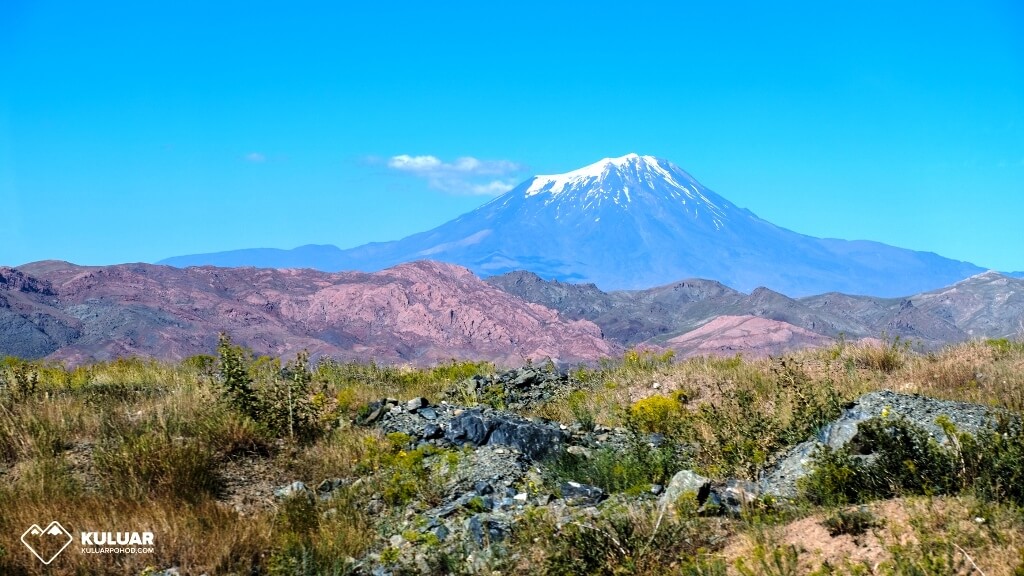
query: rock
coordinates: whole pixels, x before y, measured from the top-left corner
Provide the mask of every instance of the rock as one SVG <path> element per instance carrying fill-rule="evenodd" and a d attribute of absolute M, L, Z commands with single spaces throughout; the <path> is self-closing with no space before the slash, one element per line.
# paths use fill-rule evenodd
<path fill-rule="evenodd" d="M 474 490 L 477 494 L 484 495 L 488 495 L 494 493 L 493 487 L 487 482 L 482 480 L 474 483 Z"/>
<path fill-rule="evenodd" d="M 473 500 L 479 497 L 475 492 L 468 492 L 463 494 L 455 500 L 431 510 L 426 513 L 429 516 L 444 518 L 450 516 L 462 508 L 468 507 Z"/>
<path fill-rule="evenodd" d="M 701 508 L 702 512 L 724 513 L 735 516 L 740 515 L 745 507 L 757 501 L 761 493 L 759 486 L 752 482 L 734 479 L 730 479 L 723 484 L 712 486 L 706 500 Z"/>
<path fill-rule="evenodd" d="M 698 504 L 703 504 L 708 498 L 711 485 L 710 480 L 689 470 L 681 470 L 674 475 L 667 486 L 664 490 L 659 499 L 659 506 L 674 505 L 677 500 L 685 493 L 690 492 L 695 495 Z"/>
<path fill-rule="evenodd" d="M 446 439 L 459 445 L 467 443 L 479 446 L 486 444 L 489 439 L 491 431 L 491 422 L 485 419 L 480 410 L 467 410 L 460 413 L 456 411 L 456 416 L 452 420 L 445 435 Z"/>
<path fill-rule="evenodd" d="M 385 406 L 378 404 L 376 407 L 372 407 L 368 415 L 363 419 L 362 423 L 365 425 L 370 425 L 376 423 L 382 417 L 386 410 Z"/>
<path fill-rule="evenodd" d="M 419 409 L 417 413 L 422 417 L 426 419 L 431 421 L 436 420 L 438 416 L 437 411 L 433 408 L 428 406 Z"/>
<path fill-rule="evenodd" d="M 288 498 L 299 495 L 311 495 L 311 492 L 303 482 L 297 480 L 288 485 L 277 488 L 273 492 L 276 497 L 282 499 Z"/>
<path fill-rule="evenodd" d="M 405 542 L 404 537 L 400 534 L 395 534 L 390 537 L 389 542 L 392 547 L 397 548 L 401 547 Z"/>
<path fill-rule="evenodd" d="M 321 499 L 324 499 L 330 496 L 330 494 L 345 484 L 345 480 L 340 478 L 335 478 L 333 479 L 326 479 L 317 485 L 316 492 Z"/>
<path fill-rule="evenodd" d="M 507 535 L 508 529 L 507 524 L 489 515 L 483 514 L 476 514 L 469 519 L 467 523 L 467 530 L 477 545 L 484 546 L 503 541 Z"/>
<path fill-rule="evenodd" d="M 414 413 L 421 409 L 429 406 L 428 399 L 421 397 L 411 399 L 407 402 L 405 407 L 408 412 Z"/>
<path fill-rule="evenodd" d="M 656 496 L 660 495 L 664 490 L 664 487 L 660 484 L 652 484 L 650 489 L 650 493 Z"/>
<path fill-rule="evenodd" d="M 582 505 L 591 505 L 596 504 L 605 499 L 606 495 L 602 489 L 597 487 L 583 484 L 577 482 L 569 481 L 561 484 L 560 487 L 561 494 L 566 503 L 573 506 Z"/>
<path fill-rule="evenodd" d="M 570 454 L 586 458 L 589 458 L 591 454 L 589 449 L 585 448 L 586 447 L 574 445 L 567 448 L 566 451 Z"/>
<path fill-rule="evenodd" d="M 561 447 L 562 434 L 552 426 L 534 423 L 512 414 L 491 411 L 486 413 L 478 409 L 465 411 L 452 419 L 445 434 L 446 439 L 457 445 L 470 444 L 477 446 L 490 445 L 499 445 L 515 448 L 531 460 L 539 460 Z"/>
<path fill-rule="evenodd" d="M 647 441 L 650 447 L 658 448 L 664 445 L 666 441 L 666 437 L 662 434 L 658 433 L 653 433 L 648 436 Z"/>
<path fill-rule="evenodd" d="M 792 498 L 797 495 L 797 481 L 811 473 L 811 458 L 819 446 L 825 445 L 837 450 L 851 442 L 856 442 L 859 423 L 877 416 L 896 418 L 903 417 L 926 431 L 942 444 L 947 442 L 945 434 L 935 420 L 943 414 L 961 431 L 973 434 L 990 425 L 994 414 L 988 407 L 974 404 L 939 400 L 921 396 L 902 394 L 885 390 L 865 394 L 846 408 L 838 419 L 822 428 L 817 436 L 794 447 L 782 455 L 773 467 L 761 477 L 760 486 L 761 492 L 775 497 Z M 858 446 L 858 452 L 870 454 L 871 446 Z"/>
<path fill-rule="evenodd" d="M 513 501 L 520 503 L 526 503 L 528 499 L 528 495 L 525 493 L 517 493 L 512 498 Z"/>
<path fill-rule="evenodd" d="M 450 531 L 443 523 L 433 529 L 433 534 L 442 542 L 446 540 L 450 533 Z"/>
<path fill-rule="evenodd" d="M 431 423 L 426 425 L 423 429 L 422 436 L 425 440 L 431 440 L 441 438 L 444 436 L 444 429 L 440 426 L 436 424 Z"/>

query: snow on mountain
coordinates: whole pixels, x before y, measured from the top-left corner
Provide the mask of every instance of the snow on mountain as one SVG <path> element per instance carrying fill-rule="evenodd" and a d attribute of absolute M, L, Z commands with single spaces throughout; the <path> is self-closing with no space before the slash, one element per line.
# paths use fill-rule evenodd
<path fill-rule="evenodd" d="M 392 242 L 374 243 L 343 251 L 330 246 L 306 246 L 287 251 L 261 249 L 172 258 L 162 262 L 180 267 L 199 264 L 308 267 L 331 271 L 350 269 L 375 271 L 406 261 L 427 258 L 461 264 L 484 276 L 526 269 L 543 277 L 576 282 L 593 282 L 605 290 L 647 288 L 694 276 L 717 280 L 735 289 L 748 292 L 761 285 L 794 297 L 832 291 L 879 296 L 902 296 L 944 286 L 983 271 L 980 267 L 928 253 L 906 250 L 874 242 L 813 238 L 773 225 L 711 191 L 673 163 L 656 157 L 627 154 L 562 174 L 535 176 L 477 209 L 433 229 Z"/>

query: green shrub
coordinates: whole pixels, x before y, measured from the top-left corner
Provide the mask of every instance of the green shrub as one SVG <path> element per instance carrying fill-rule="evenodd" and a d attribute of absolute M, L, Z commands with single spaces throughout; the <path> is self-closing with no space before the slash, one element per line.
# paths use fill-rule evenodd
<path fill-rule="evenodd" d="M 233 345 L 228 337 L 222 333 L 218 348 L 219 377 L 222 395 L 231 408 L 265 427 L 275 435 L 303 442 L 309 442 L 326 432 L 331 424 L 330 410 L 324 394 L 314 395 L 311 389 L 313 375 L 309 368 L 307 352 L 301 351 L 282 371 L 277 360 L 263 357 L 253 359 L 251 353 L 240 347 Z"/>
<path fill-rule="evenodd" d="M 609 493 L 644 491 L 654 484 L 666 484 L 676 472 L 685 467 L 687 462 L 683 454 L 670 442 L 656 448 L 647 443 L 641 436 L 632 435 L 624 451 L 607 448 L 597 449 L 587 456 L 563 452 L 549 459 L 544 468 L 545 482 L 551 485 L 557 485 L 565 481 L 574 481 L 599 487 Z"/>
<path fill-rule="evenodd" d="M 1024 426 L 1019 417 L 1004 416 L 998 419 L 994 429 L 982 432 L 975 437 L 967 435 L 959 435 L 959 446 L 962 459 L 962 472 L 966 475 L 965 484 L 971 485 L 977 495 L 984 500 L 1004 502 L 1008 501 L 1024 508 Z"/>

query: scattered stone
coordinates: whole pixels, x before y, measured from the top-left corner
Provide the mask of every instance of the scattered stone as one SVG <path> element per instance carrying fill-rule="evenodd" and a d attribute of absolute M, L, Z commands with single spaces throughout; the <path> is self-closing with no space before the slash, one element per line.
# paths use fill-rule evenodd
<path fill-rule="evenodd" d="M 422 417 L 426 419 L 431 421 L 436 420 L 438 416 L 437 411 L 433 408 L 428 406 L 423 408 L 419 409 L 417 413 Z"/>
<path fill-rule="evenodd" d="M 484 546 L 503 541 L 507 534 L 508 528 L 508 524 L 490 515 L 482 514 L 476 514 L 469 519 L 467 523 L 467 529 L 473 540 L 480 546 Z"/>
<path fill-rule="evenodd" d="M 365 425 L 371 425 L 377 422 L 383 415 L 385 411 L 385 407 L 383 405 L 379 405 L 372 409 L 362 422 Z"/>
<path fill-rule="evenodd" d="M 428 399 L 421 397 L 410 399 L 406 404 L 405 409 L 411 413 L 415 413 L 422 408 L 425 408 L 429 406 Z"/>
<path fill-rule="evenodd" d="M 591 454 L 590 450 L 582 446 L 574 445 L 567 448 L 566 451 L 570 454 L 586 458 L 590 458 Z"/>
<path fill-rule="evenodd" d="M 450 531 L 443 523 L 433 529 L 433 534 L 442 542 L 446 540 L 450 533 Z"/>
<path fill-rule="evenodd" d="M 521 452 L 531 460 L 539 460 L 560 447 L 564 438 L 558 429 L 551 425 L 533 423 L 516 415 L 492 410 L 473 409 L 465 411 L 452 419 L 445 433 L 445 438 L 456 445 L 470 444 L 476 446 L 482 446 L 491 444 L 511 447 Z"/>
<path fill-rule="evenodd" d="M 444 436 L 444 429 L 440 426 L 436 424 L 431 423 L 424 426 L 422 433 L 422 437 L 426 440 L 431 440 L 441 438 Z"/>
<path fill-rule="evenodd" d="M 274 495 L 280 499 L 284 499 L 299 495 L 311 495 L 310 491 L 303 482 L 297 480 L 289 484 L 278 488 L 274 490 Z"/>
<path fill-rule="evenodd" d="M 709 495 L 711 486 L 710 480 L 689 470 L 681 470 L 674 475 L 660 497 L 659 502 L 660 506 L 674 505 L 681 495 L 688 492 L 695 494 L 698 504 L 703 504 L 707 499 Z"/>
<path fill-rule="evenodd" d="M 560 488 L 562 498 L 571 506 L 596 504 L 605 499 L 606 495 L 604 491 L 600 488 L 572 481 L 561 483 Z"/>
<path fill-rule="evenodd" d="M 664 491 L 664 487 L 660 484 L 652 484 L 650 488 L 650 493 L 656 496 L 660 495 Z"/>
<path fill-rule="evenodd" d="M 750 505 L 757 501 L 761 494 L 761 490 L 757 484 L 752 482 L 734 479 L 730 479 L 724 483 L 712 487 L 706 501 L 702 504 L 701 512 L 725 513 L 734 516 L 739 516 L 745 507 Z"/>

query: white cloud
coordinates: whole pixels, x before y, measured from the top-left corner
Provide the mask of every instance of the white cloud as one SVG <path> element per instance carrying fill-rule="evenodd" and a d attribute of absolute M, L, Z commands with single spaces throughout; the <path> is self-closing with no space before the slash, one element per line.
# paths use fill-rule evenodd
<path fill-rule="evenodd" d="M 246 161 L 253 163 L 262 163 L 266 162 L 267 158 L 263 153 L 257 152 L 250 152 L 244 156 Z"/>
<path fill-rule="evenodd" d="M 517 183 L 513 181 L 505 181 L 495 180 L 488 183 L 479 185 L 474 185 L 472 188 L 474 194 L 481 195 L 500 195 L 514 188 Z"/>
<path fill-rule="evenodd" d="M 452 194 L 477 195 L 499 195 L 513 188 L 517 182 L 513 176 L 523 171 L 524 167 L 517 163 L 506 160 L 482 160 L 471 157 L 460 157 L 451 162 L 445 162 L 433 155 L 415 156 L 404 154 L 391 157 L 387 162 L 389 168 L 408 173 L 427 180 L 429 188 Z"/>
<path fill-rule="evenodd" d="M 399 155 L 391 158 L 388 162 L 388 166 L 392 168 L 404 171 L 419 172 L 425 172 L 435 170 L 444 165 L 438 158 L 428 155 L 421 156 Z"/>

